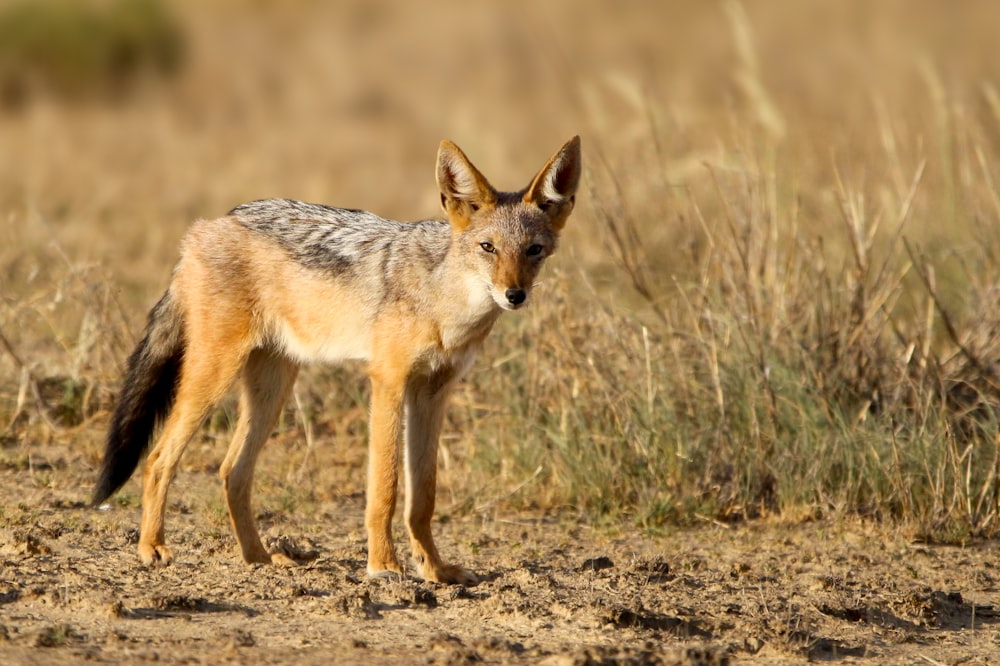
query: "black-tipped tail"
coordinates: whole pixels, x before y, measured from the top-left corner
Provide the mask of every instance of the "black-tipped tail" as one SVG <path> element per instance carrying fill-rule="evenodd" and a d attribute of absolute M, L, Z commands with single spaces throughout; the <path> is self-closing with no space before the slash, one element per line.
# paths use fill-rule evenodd
<path fill-rule="evenodd" d="M 184 352 L 184 344 L 181 316 L 169 290 L 150 312 L 144 337 L 128 359 L 126 373 L 117 405 L 110 423 L 104 457 L 92 500 L 94 506 L 102 504 L 130 478 L 148 447 L 155 429 L 169 411 L 173 403 Z"/>

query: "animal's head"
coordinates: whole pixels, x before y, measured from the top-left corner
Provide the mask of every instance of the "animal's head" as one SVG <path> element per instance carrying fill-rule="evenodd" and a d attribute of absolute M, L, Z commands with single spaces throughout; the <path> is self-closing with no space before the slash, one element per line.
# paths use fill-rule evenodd
<path fill-rule="evenodd" d="M 453 142 L 443 140 L 438 151 L 437 179 L 441 195 L 441 203 L 452 227 L 452 254 L 463 263 L 499 307 L 510 310 L 519 308 L 526 304 L 543 260 L 555 251 L 559 235 L 573 208 L 581 171 L 580 137 L 573 137 L 550 158 L 525 189 L 517 192 L 498 192 Z"/>

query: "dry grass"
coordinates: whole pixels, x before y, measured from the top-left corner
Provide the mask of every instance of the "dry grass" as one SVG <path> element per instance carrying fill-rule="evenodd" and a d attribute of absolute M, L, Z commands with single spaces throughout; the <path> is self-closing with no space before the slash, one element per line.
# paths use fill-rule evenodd
<path fill-rule="evenodd" d="M 633 520 L 652 528 L 675 522 L 856 513 L 901 523 L 923 538 L 954 540 L 997 533 L 1000 487 L 998 254 L 1000 250 L 1000 72 L 992 42 L 1000 8 L 985 2 L 954 8 L 938 3 L 674 3 L 654 11 L 641 2 L 605 7 L 566 2 L 451 5 L 232 3 L 179 3 L 189 51 L 179 78 L 136 87 L 127 101 L 57 103 L 40 97 L 1 118 L 0 225 L 0 425 L 5 459 L 27 457 L 39 441 L 72 443 L 93 464 L 121 365 L 148 308 L 166 284 L 180 235 L 193 217 L 215 215 L 244 200 L 276 195 L 361 207 L 404 220 L 436 215 L 432 160 L 438 139 L 452 137 L 499 186 L 516 187 L 566 136 L 582 133 L 587 165 L 584 196 L 532 310 L 504 319 L 455 401 L 444 442 L 445 509 L 484 512 L 526 505 L 573 509 L 589 520 Z M 287 502 L 296 477 L 317 479 L 305 445 L 359 449 L 365 433 L 365 388 L 354 374 L 318 368 L 305 375 L 278 433 L 283 465 L 265 484 L 262 502 Z M 208 427 L 211 439 L 226 436 L 226 411 Z M 216 464 L 221 444 L 194 454 Z"/>

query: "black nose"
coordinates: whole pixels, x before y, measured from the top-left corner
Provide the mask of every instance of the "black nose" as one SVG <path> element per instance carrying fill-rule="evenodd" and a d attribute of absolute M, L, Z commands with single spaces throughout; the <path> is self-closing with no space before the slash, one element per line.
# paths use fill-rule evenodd
<path fill-rule="evenodd" d="M 509 303 L 513 305 L 518 305 L 524 302 L 526 298 L 526 294 L 524 289 L 516 288 L 510 288 L 506 290 L 505 295 Z"/>

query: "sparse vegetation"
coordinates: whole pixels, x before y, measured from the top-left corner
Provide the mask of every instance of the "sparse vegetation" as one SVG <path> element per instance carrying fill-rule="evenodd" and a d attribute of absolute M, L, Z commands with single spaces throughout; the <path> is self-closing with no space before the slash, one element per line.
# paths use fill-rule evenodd
<path fill-rule="evenodd" d="M 40 440 L 69 443 L 95 461 L 123 359 L 176 258 L 176 242 L 192 217 L 219 214 L 241 200 L 277 195 L 369 208 L 388 216 L 434 215 L 432 148 L 443 135 L 458 139 L 489 172 L 519 173 L 537 160 L 536 139 L 547 145 L 578 131 L 584 136 L 587 190 L 530 312 L 505 318 L 455 400 L 444 441 L 441 506 L 446 513 L 532 506 L 574 511 L 589 521 L 628 521 L 647 527 L 780 516 L 790 520 L 855 514 L 904 526 L 924 539 L 956 542 L 997 533 L 1000 487 L 998 254 L 1000 250 L 1000 95 L 992 40 L 975 26 L 996 25 L 993 7 L 897 9 L 855 2 L 822 8 L 824 21 L 806 20 L 807 11 L 731 4 L 663 9 L 656 31 L 638 8 L 610 18 L 598 9 L 583 12 L 551 43 L 483 6 L 462 20 L 498 20 L 492 61 L 460 63 L 433 48 L 427 58 L 461 68 L 452 78 L 408 80 L 373 67 L 364 77 L 341 70 L 343 60 L 364 62 L 371 53 L 424 54 L 400 35 L 432 29 L 403 9 L 260 8 L 260 14 L 185 5 L 181 13 L 204 50 L 176 86 L 139 105 L 81 111 L 60 107 L 14 119 L 0 131 L 11 162 L 0 180 L 0 209 L 5 220 L 0 247 L 0 331 L 4 336 L 0 411 L 5 460 L 18 460 Z M 320 478 L 315 457 L 307 459 L 303 422 L 325 456 L 361 460 L 366 423 L 364 391 L 348 372 L 318 369 L 304 374 L 261 475 L 263 502 L 286 511 L 303 502 L 296 493 L 359 492 L 361 481 L 347 474 L 339 485 Z M 212 419 L 206 442 L 193 444 L 190 467 L 212 471 L 222 455 L 231 418 Z M 944 12 L 963 26 L 960 42 L 934 21 Z M 526 92 L 507 108 L 486 108 L 518 87 Z M 372 42 L 346 44 L 351 30 L 375 29 Z M 545 63 L 528 79 L 523 59 Z M 559 14 L 547 4 L 540 25 Z"/>

